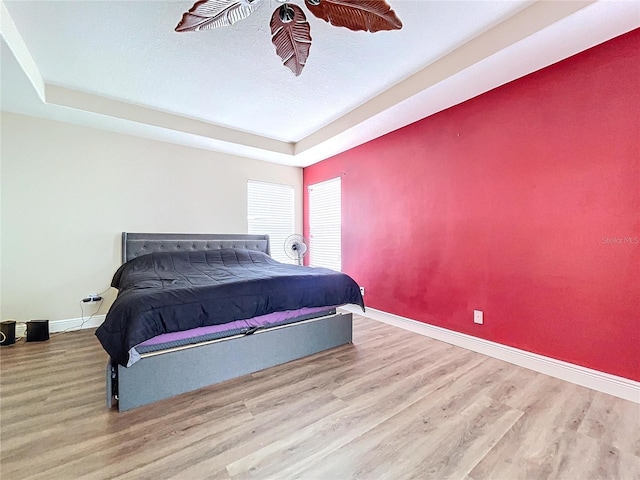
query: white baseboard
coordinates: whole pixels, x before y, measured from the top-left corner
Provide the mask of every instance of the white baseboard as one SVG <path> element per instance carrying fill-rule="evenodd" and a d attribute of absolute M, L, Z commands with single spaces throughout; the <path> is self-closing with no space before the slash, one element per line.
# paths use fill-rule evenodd
<path fill-rule="evenodd" d="M 351 312 L 438 340 L 492 357 L 576 384 L 631 401 L 640 404 L 640 383 L 632 380 L 566 362 L 454 331 L 421 322 L 367 307 L 367 311 L 363 314 L 361 309 L 356 306 L 346 306 L 342 308 Z"/>
<path fill-rule="evenodd" d="M 93 315 L 92 317 L 78 318 L 49 321 L 50 328 L 50 332 L 54 333 L 66 331 L 72 331 L 90 328 L 96 328 L 104 322 L 105 314 L 98 315 Z"/>
<path fill-rule="evenodd" d="M 95 328 L 101 325 L 106 317 L 103 313 L 99 315 L 94 315 L 90 317 L 78 318 L 55 320 L 49 321 L 49 333 L 56 333 L 79 330 L 89 328 Z M 21 337 L 25 335 L 26 327 L 25 323 L 19 323 L 16 327 L 16 337 Z"/>

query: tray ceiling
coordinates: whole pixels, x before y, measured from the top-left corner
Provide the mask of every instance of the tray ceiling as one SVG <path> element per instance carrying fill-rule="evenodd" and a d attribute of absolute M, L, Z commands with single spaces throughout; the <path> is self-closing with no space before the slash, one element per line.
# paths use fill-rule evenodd
<path fill-rule="evenodd" d="M 284 67 L 271 42 L 270 18 L 279 1 L 263 0 L 252 14 L 234 25 L 198 32 L 174 32 L 175 25 L 193 1 L 6 1 L 2 3 L 2 109 L 290 165 L 306 166 L 413 122 L 640 26 L 640 3 L 633 1 L 463 1 L 387 0 L 402 22 L 402 29 L 372 33 L 336 27 L 308 14 L 313 44 L 303 72 L 297 77 Z M 291 0 L 302 7 L 305 0 Z"/>

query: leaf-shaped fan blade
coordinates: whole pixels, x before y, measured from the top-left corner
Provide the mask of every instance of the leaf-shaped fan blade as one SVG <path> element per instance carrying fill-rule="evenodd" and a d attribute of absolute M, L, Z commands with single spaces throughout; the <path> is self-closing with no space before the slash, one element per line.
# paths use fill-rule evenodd
<path fill-rule="evenodd" d="M 206 30 L 224 26 L 229 26 L 240 20 L 247 18 L 257 7 L 261 0 L 200 0 L 194 4 L 188 12 L 184 13 L 181 20 L 174 30 L 178 32 Z"/>
<path fill-rule="evenodd" d="M 353 31 L 362 30 L 372 32 L 376 32 L 382 30 L 402 29 L 402 23 L 390 6 L 383 0 L 305 0 L 307 7 L 315 16 L 324 20 L 335 26 L 345 27 Z"/>
<path fill-rule="evenodd" d="M 310 33 L 310 27 L 301 8 L 292 4 L 284 4 L 275 10 L 272 16 L 270 24 L 272 36 L 272 41 L 285 66 L 289 68 L 296 76 L 300 75 L 308 57 L 312 39 Z"/>

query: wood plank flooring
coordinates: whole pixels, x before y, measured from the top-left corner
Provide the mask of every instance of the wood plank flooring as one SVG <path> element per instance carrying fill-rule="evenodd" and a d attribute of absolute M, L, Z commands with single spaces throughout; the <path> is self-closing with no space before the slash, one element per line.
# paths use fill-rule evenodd
<path fill-rule="evenodd" d="M 104 371 L 107 357 L 90 330 L 56 335 L 47 343 L 23 343 L 0 349 L 0 477 L 4 479 L 354 479 L 505 479 L 601 479 L 640 480 L 640 405 L 568 383 L 359 316 L 354 317 L 354 344 L 342 347 L 195 392 L 122 413 L 105 408 Z"/>

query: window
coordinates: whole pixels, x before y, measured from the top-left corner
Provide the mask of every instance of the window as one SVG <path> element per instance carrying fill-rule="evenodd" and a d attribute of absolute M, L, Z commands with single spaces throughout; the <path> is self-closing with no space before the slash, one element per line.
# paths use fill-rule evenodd
<path fill-rule="evenodd" d="M 309 265 L 330 268 L 341 272 L 341 179 L 340 177 L 313 185 L 308 187 L 309 197 Z"/>
<path fill-rule="evenodd" d="M 284 253 L 284 243 L 287 237 L 294 232 L 294 187 L 290 185 L 283 185 L 249 180 L 247 184 L 248 207 L 247 211 L 248 229 L 248 234 L 268 234 L 270 238 L 271 257 L 283 263 L 296 263 Z"/>

